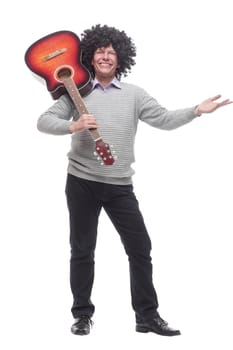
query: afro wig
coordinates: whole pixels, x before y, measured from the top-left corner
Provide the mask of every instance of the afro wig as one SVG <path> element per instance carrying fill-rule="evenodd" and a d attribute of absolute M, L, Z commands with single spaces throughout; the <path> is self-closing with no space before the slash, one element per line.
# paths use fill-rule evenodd
<path fill-rule="evenodd" d="M 97 48 L 106 47 L 111 44 L 117 54 L 118 62 L 119 66 L 116 71 L 116 76 L 119 80 L 123 74 L 125 77 L 131 70 L 131 68 L 135 63 L 134 57 L 136 56 L 136 48 L 130 37 L 128 37 L 124 31 L 120 31 L 113 27 L 110 27 L 106 25 L 100 26 L 102 25 L 98 24 L 90 29 L 85 30 L 81 35 L 81 41 L 80 45 L 82 52 L 82 61 L 85 67 L 89 70 L 94 78 L 94 71 L 93 67 L 91 63 L 93 58 L 94 53 Z"/>

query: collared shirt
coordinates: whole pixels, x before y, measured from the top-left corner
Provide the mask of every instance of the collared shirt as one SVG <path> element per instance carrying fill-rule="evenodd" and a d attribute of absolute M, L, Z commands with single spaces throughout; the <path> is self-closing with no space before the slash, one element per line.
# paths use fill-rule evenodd
<path fill-rule="evenodd" d="M 108 86 L 104 88 L 96 78 L 95 77 L 93 81 L 92 82 L 92 89 L 93 89 L 97 88 L 103 90 L 101 91 L 107 92 L 110 88 L 114 87 L 120 89 L 121 89 L 121 85 L 119 80 L 115 77 L 114 78 L 111 82 L 110 82 Z"/>

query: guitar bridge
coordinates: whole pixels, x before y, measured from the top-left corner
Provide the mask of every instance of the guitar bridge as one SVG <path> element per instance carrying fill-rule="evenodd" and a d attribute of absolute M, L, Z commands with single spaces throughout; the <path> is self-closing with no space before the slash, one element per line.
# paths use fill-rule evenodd
<path fill-rule="evenodd" d="M 65 48 L 61 48 L 63 49 L 59 49 L 49 54 L 43 58 L 44 63 L 45 62 L 58 56 L 64 53 L 64 51 L 65 53 L 67 49 Z"/>

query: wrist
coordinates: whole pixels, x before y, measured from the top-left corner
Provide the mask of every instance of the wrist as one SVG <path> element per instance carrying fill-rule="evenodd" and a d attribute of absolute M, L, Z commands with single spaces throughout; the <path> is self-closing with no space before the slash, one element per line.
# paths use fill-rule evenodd
<path fill-rule="evenodd" d="M 74 123 L 73 122 L 69 125 L 68 129 L 70 133 L 74 133 L 75 132 L 74 127 Z"/>
<path fill-rule="evenodd" d="M 201 116 L 202 113 L 199 108 L 199 105 L 197 105 L 194 111 L 194 114 L 197 116 Z"/>

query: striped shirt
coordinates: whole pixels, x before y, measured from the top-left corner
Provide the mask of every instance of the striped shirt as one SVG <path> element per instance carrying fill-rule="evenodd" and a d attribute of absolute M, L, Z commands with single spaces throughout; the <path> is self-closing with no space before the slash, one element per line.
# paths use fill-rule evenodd
<path fill-rule="evenodd" d="M 68 173 L 89 180 L 113 184 L 127 185 L 132 183 L 132 178 L 134 171 L 131 164 L 135 161 L 134 152 L 134 144 L 139 119 L 154 127 L 166 130 L 171 130 L 179 127 L 191 121 L 197 117 L 194 113 L 196 106 L 188 108 L 170 111 L 163 107 L 143 89 L 133 84 L 124 83 L 114 80 L 107 89 L 103 89 L 97 81 L 94 81 L 93 88 L 90 94 L 84 97 L 83 100 L 90 114 L 94 115 L 99 126 L 99 132 L 105 142 L 114 147 L 118 159 L 111 165 L 102 165 L 97 161 L 96 157 L 93 153 L 95 149 L 95 143 L 89 131 L 87 130 L 72 134 L 71 147 L 68 153 Z M 63 95 L 45 112 L 38 119 L 38 129 L 42 132 L 49 133 L 55 135 L 66 135 L 70 134 L 69 127 L 71 123 L 79 118 L 79 114 L 68 95 Z"/>

